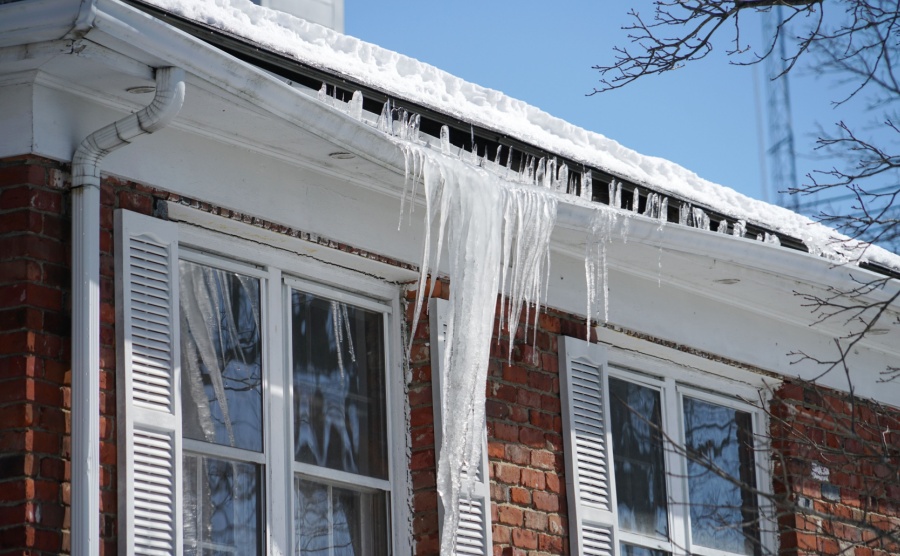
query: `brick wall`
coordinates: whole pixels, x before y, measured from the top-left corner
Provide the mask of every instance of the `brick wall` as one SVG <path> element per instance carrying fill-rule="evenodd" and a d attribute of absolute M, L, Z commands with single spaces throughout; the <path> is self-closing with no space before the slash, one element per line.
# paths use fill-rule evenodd
<path fill-rule="evenodd" d="M 69 332 L 69 217 L 66 211 L 67 196 L 62 173 L 55 163 L 30 157 L 0 160 L 0 552 L 11 553 L 55 554 L 68 550 L 70 449 L 69 440 L 70 377 Z"/>
<path fill-rule="evenodd" d="M 563 335 L 585 338 L 586 328 L 583 318 L 552 311 L 544 311 L 539 317 L 536 329 L 520 327 L 513 342 L 512 359 L 509 358 L 509 336 L 506 330 L 492 340 L 486 403 L 491 490 L 494 555 L 532 556 L 569 553 L 565 487 L 558 358 L 558 338 Z M 439 546 L 438 503 L 435 490 L 436 472 L 428 317 L 424 308 L 413 337 L 411 356 L 412 381 L 409 388 L 411 419 L 411 470 L 413 490 L 414 533 L 417 555 L 435 554 Z M 407 293 L 407 323 L 411 325 L 414 308 L 415 291 Z M 450 285 L 440 281 L 435 288 L 434 297 L 448 298 Z"/>
<path fill-rule="evenodd" d="M 70 343 L 71 307 L 71 222 L 68 166 L 54 161 L 30 156 L 0 160 L 0 367 L 0 553 L 58 554 L 70 551 L 71 369 Z M 116 179 L 104 178 L 101 189 L 101 275 L 100 462 L 101 554 L 116 553 L 116 489 L 115 370 L 113 210 L 122 207 L 149 215 L 155 199 L 168 196 L 163 192 Z"/>
<path fill-rule="evenodd" d="M 774 490 L 781 504 L 779 511 L 780 549 L 782 554 L 814 555 L 886 556 L 900 552 L 900 411 L 810 384 L 787 383 L 775 393 L 771 415 Z"/>

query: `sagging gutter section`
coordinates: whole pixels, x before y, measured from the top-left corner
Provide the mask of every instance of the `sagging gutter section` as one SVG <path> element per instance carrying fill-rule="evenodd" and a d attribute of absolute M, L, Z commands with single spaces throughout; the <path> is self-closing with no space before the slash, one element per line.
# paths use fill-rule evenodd
<path fill-rule="evenodd" d="M 76 555 L 94 556 L 99 553 L 99 470 L 100 440 L 99 436 L 100 308 L 100 163 L 107 154 L 129 144 L 139 137 L 157 131 L 170 123 L 182 108 L 185 93 L 184 74 L 181 68 L 167 67 L 156 69 L 156 93 L 152 102 L 143 109 L 95 131 L 83 140 L 73 156 L 72 163 L 72 421 L 72 552 Z"/>

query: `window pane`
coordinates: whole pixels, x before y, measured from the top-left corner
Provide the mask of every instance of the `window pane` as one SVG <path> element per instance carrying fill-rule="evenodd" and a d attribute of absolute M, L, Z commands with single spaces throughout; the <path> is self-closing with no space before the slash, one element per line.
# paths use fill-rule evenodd
<path fill-rule="evenodd" d="M 262 545 L 260 531 L 261 515 L 259 490 L 260 480 L 259 466 L 195 455 L 186 454 L 183 459 L 184 525 L 184 555 L 247 555 L 260 554 Z"/>
<path fill-rule="evenodd" d="M 294 290 L 291 296 L 292 326 L 294 445 L 296 461 L 379 478 L 387 479 L 387 451 L 386 447 L 384 315 Z"/>
<path fill-rule="evenodd" d="M 386 499 L 384 493 L 378 492 L 373 493 L 359 492 L 305 480 L 298 477 L 295 481 L 295 554 L 303 556 L 343 556 L 380 555 L 387 554 L 387 536 Z"/>
<path fill-rule="evenodd" d="M 668 552 L 622 543 L 620 545 L 620 551 L 622 556 L 669 556 Z"/>
<path fill-rule="evenodd" d="M 758 516 L 755 498 L 751 491 L 755 488 L 754 456 L 751 417 L 748 413 L 706 402 L 684 397 L 685 441 L 688 458 L 688 477 L 692 539 L 694 544 L 744 554 L 756 554 L 759 550 Z"/>
<path fill-rule="evenodd" d="M 611 426 L 619 525 L 625 530 L 668 539 L 668 521 L 665 471 L 661 430 L 661 404 L 659 391 L 622 380 L 609 378 Z"/>
<path fill-rule="evenodd" d="M 180 261 L 180 294 L 183 435 L 188 438 L 256 451 L 262 451 L 262 403 L 260 305 L 260 284 L 258 279 L 185 261 Z"/>

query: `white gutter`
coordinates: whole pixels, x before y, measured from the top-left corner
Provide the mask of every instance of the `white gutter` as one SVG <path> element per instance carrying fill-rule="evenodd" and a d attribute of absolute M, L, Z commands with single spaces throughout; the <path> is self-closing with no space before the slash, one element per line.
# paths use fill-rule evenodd
<path fill-rule="evenodd" d="M 92 133 L 82 141 L 72 158 L 72 352 L 72 448 L 71 545 L 74 556 L 93 556 L 99 553 L 99 481 L 100 449 L 99 426 L 100 318 L 99 314 L 100 224 L 100 162 L 107 154 L 130 143 L 141 136 L 158 130 L 169 124 L 181 109 L 185 95 L 184 72 L 179 68 L 168 67 L 156 69 L 156 94 L 152 102 L 138 113 L 127 116 Z"/>

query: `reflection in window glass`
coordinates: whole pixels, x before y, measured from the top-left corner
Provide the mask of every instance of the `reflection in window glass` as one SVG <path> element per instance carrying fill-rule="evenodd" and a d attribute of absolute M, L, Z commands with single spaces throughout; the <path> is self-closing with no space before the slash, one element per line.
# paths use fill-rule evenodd
<path fill-rule="evenodd" d="M 613 450 L 619 524 L 624 530 L 667 539 L 668 535 L 668 521 L 665 471 L 661 430 L 661 403 L 658 391 L 627 381 L 609 378 L 610 420 L 612 430 Z"/>
<path fill-rule="evenodd" d="M 295 461 L 382 479 L 388 476 L 385 401 L 384 315 L 294 290 L 291 294 L 294 438 Z"/>
<path fill-rule="evenodd" d="M 183 435 L 187 438 L 255 451 L 262 451 L 262 400 L 260 310 L 260 284 L 258 279 L 185 261 L 180 261 L 180 294 Z"/>
<path fill-rule="evenodd" d="M 261 513 L 258 493 L 259 469 L 257 465 L 186 454 L 183 459 L 184 525 L 184 554 L 188 556 L 229 555 L 248 555 L 259 554 L 262 546 L 260 533 Z"/>
<path fill-rule="evenodd" d="M 755 498 L 751 491 L 755 488 L 755 475 L 751 415 L 745 412 L 690 398 L 684 397 L 685 442 L 688 458 L 688 479 L 692 543 L 731 552 L 750 555 L 759 553 L 758 513 Z"/>
<path fill-rule="evenodd" d="M 385 494 L 378 492 L 357 492 L 299 478 L 295 478 L 295 553 L 299 556 L 379 556 L 387 553 L 388 542 L 386 536 L 387 526 Z"/>
<path fill-rule="evenodd" d="M 620 547 L 621 556 L 669 556 L 668 552 L 622 543 L 621 542 Z"/>

